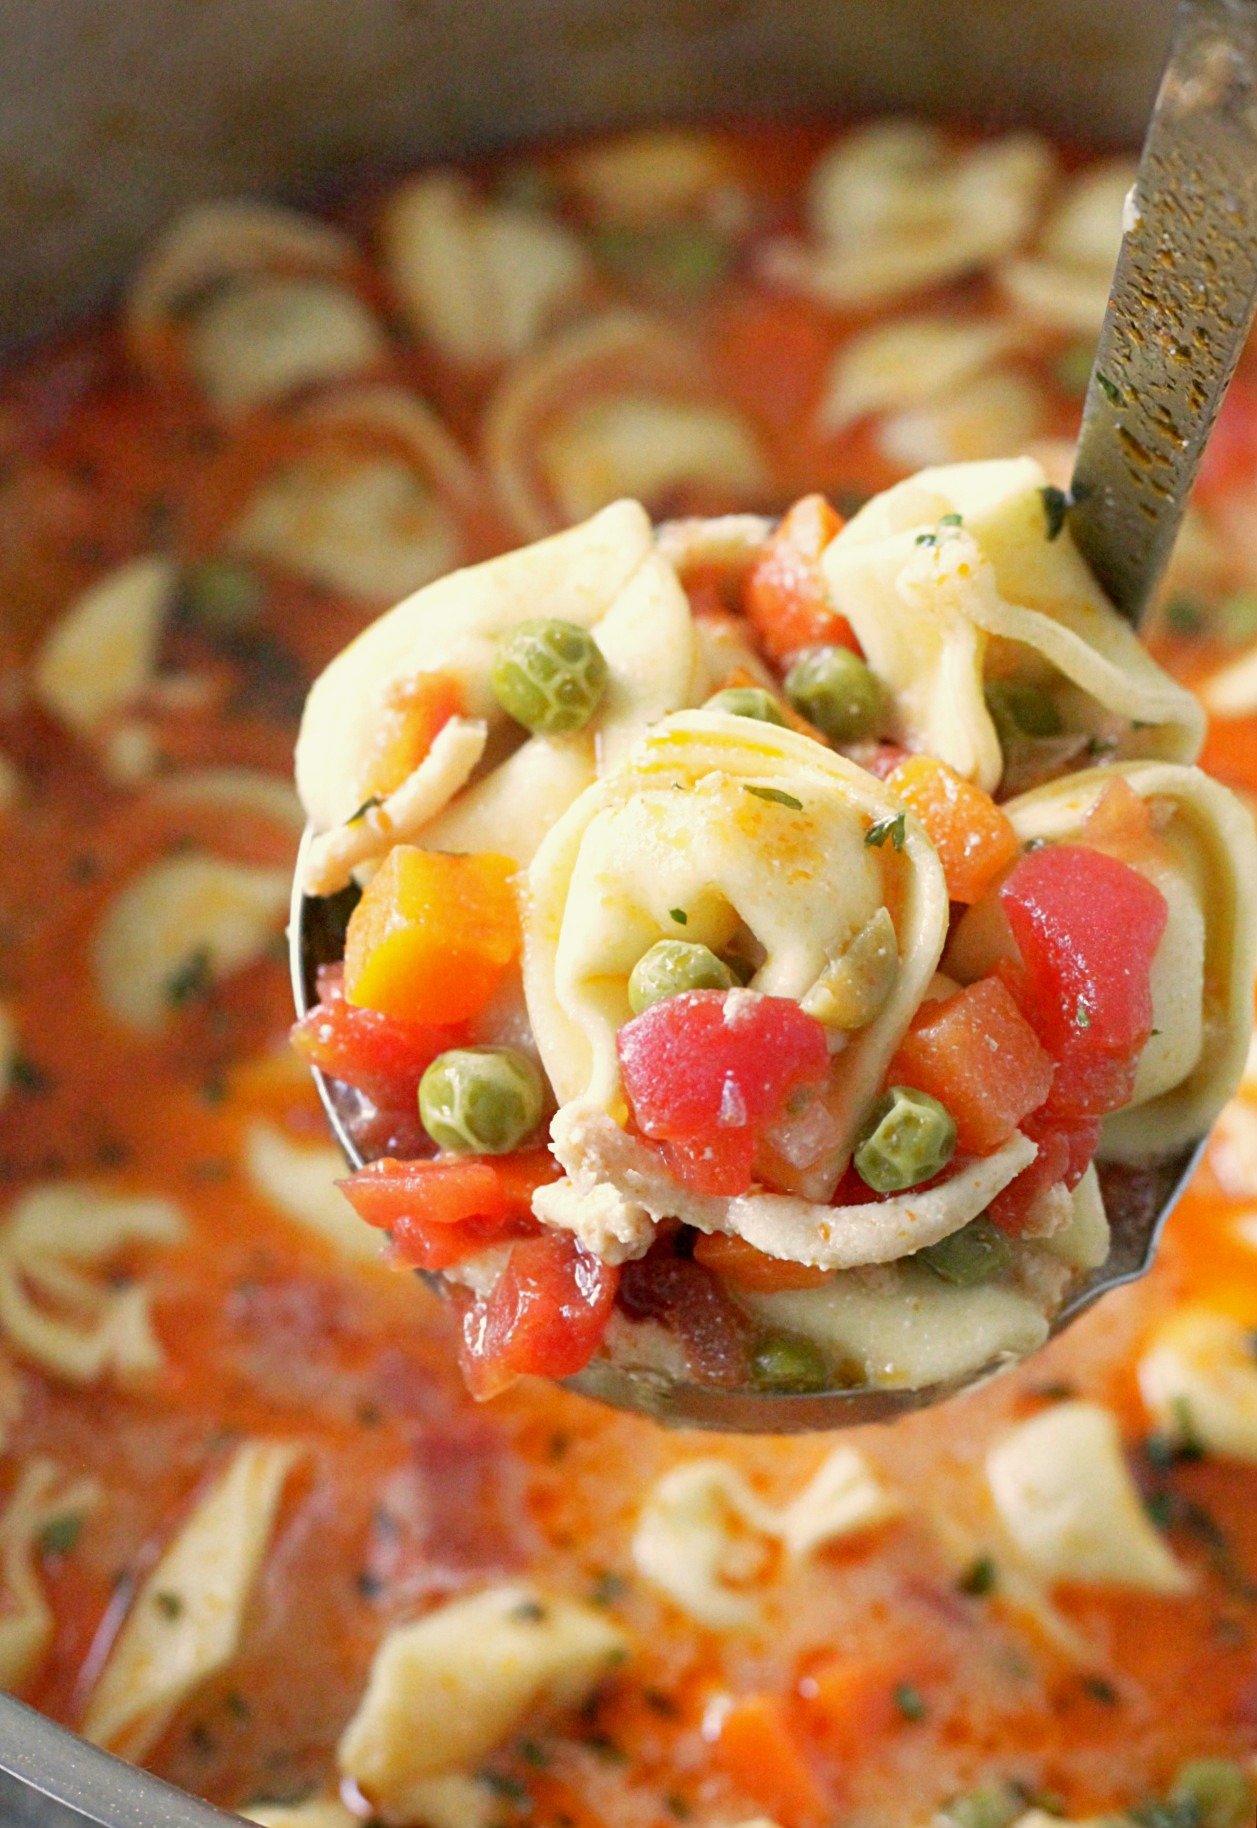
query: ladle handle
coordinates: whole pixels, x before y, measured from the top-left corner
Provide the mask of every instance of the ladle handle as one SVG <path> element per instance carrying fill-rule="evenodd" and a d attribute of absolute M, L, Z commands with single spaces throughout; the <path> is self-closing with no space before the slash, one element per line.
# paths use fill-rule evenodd
<path fill-rule="evenodd" d="M 1094 573 L 1122 614 L 1137 626 L 1168 561 L 1208 435 L 1235 369 L 1257 304 L 1257 0 L 1180 0 L 1167 64 L 1126 212 L 1125 232 L 1086 399 L 1072 488 L 1071 530 Z"/>

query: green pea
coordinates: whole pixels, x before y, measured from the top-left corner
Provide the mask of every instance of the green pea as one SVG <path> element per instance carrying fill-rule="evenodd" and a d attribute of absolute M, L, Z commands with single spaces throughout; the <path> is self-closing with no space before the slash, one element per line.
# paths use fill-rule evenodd
<path fill-rule="evenodd" d="M 605 692 L 608 673 L 606 662 L 588 630 L 561 619 L 536 619 L 519 624 L 500 639 L 491 672 L 491 687 L 501 707 L 516 721 L 531 731 L 549 734 L 568 733 L 582 728 L 595 713 Z"/>
<path fill-rule="evenodd" d="M 800 655 L 786 674 L 784 688 L 791 705 L 835 743 L 850 743 L 878 736 L 886 707 L 886 696 L 880 681 L 863 660 L 843 646 L 825 646 L 812 649 Z"/>
<path fill-rule="evenodd" d="M 1054 702 L 1045 690 L 1033 684 L 1008 679 L 993 681 L 987 685 L 985 692 L 986 703 L 1003 747 L 1007 748 L 1011 742 L 1028 737 L 1049 737 L 1062 734 L 1063 722 Z"/>
<path fill-rule="evenodd" d="M 1209 1757 L 1190 1761 L 1181 1767 L 1168 1799 L 1197 1828 L 1251 1828 L 1257 1803 L 1257 1788 L 1239 1763 L 1222 1757 Z"/>
<path fill-rule="evenodd" d="M 180 600 L 184 613 L 203 630 L 212 635 L 232 634 L 250 626 L 258 619 L 265 602 L 265 592 L 261 581 L 251 569 L 230 559 L 210 558 L 191 566 L 184 572 L 181 583 Z"/>
<path fill-rule="evenodd" d="M 1006 1236 L 985 1216 L 979 1216 L 963 1227 L 940 1241 L 917 1252 L 916 1257 L 944 1281 L 959 1287 L 972 1287 L 993 1280 L 1006 1269 L 1012 1257 L 1012 1248 Z"/>
<path fill-rule="evenodd" d="M 640 1014 L 654 1004 L 687 991 L 702 989 L 731 989 L 740 982 L 735 972 L 707 947 L 700 943 L 675 940 L 661 940 L 652 945 L 638 960 L 628 979 L 628 999 L 634 1014 Z"/>
<path fill-rule="evenodd" d="M 826 1390 L 832 1383 L 829 1368 L 821 1351 L 812 1341 L 795 1335 L 781 1334 L 764 1338 L 753 1354 L 751 1366 L 751 1380 L 760 1389 L 808 1392 Z"/>
<path fill-rule="evenodd" d="M 704 709 L 745 717 L 784 727 L 787 721 L 769 692 L 759 687 L 728 687 L 714 695 L 703 705 Z"/>
<path fill-rule="evenodd" d="M 1025 1810 L 1024 1800 L 1009 1786 L 998 1784 L 986 1785 L 953 1799 L 941 1812 L 942 1819 L 952 1828 L 1009 1828 Z"/>
<path fill-rule="evenodd" d="M 449 1050 L 439 1055 L 424 1072 L 419 1087 L 419 1113 L 424 1127 L 440 1148 L 458 1154 L 505 1154 L 516 1148 L 539 1124 L 543 1106 L 543 1083 L 536 1065 L 525 1055 L 511 1048 L 475 1047 Z"/>
<path fill-rule="evenodd" d="M 878 1102 L 863 1127 L 854 1158 L 857 1173 L 876 1192 L 891 1193 L 906 1190 L 937 1175 L 951 1159 L 956 1147 L 956 1126 L 951 1116 L 938 1100 L 913 1088 L 893 1085 Z"/>

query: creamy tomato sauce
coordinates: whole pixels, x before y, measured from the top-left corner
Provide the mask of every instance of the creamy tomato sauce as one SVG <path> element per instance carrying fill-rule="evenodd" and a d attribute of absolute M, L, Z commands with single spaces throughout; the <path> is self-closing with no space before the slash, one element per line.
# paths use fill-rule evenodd
<path fill-rule="evenodd" d="M 837 1442 L 674 1436 L 537 1383 L 475 1408 L 454 1369 L 450 1316 L 417 1281 L 347 1255 L 260 1191 L 249 1151 L 260 1130 L 294 1149 L 327 1149 L 313 1089 L 284 1046 L 291 1011 L 280 918 L 244 968 L 215 977 L 202 956 L 168 982 L 161 1020 L 140 1032 L 104 1007 L 93 947 L 113 898 L 153 862 L 198 853 L 284 870 L 296 849 L 291 814 L 179 797 L 177 783 L 206 769 L 249 768 L 283 781 L 308 680 L 387 599 L 365 600 L 270 560 L 249 560 L 257 599 L 219 623 L 177 591 L 151 678 L 102 733 L 75 737 L 31 693 L 32 663 L 48 627 L 110 569 L 145 553 L 169 554 L 183 569 L 222 554 L 233 508 L 289 433 L 285 403 L 217 413 L 186 374 L 143 372 L 109 317 L 12 367 L 0 391 L 0 746 L 13 787 L 0 819 L 0 995 L 17 1037 L 0 1118 L 0 1202 L 9 1212 L 31 1186 L 68 1182 L 173 1201 L 186 1226 L 182 1241 L 124 1246 L 104 1266 L 113 1288 L 144 1288 L 161 1361 L 140 1376 L 72 1382 L 12 1337 L 4 1340 L 5 1489 L 38 1457 L 100 1488 L 76 1527 L 43 1532 L 33 1562 L 51 1625 L 19 1692 L 67 1726 L 79 1726 L 139 1584 L 242 1440 L 281 1439 L 299 1447 L 231 1657 L 180 1701 L 145 1757 L 154 1770 L 229 1808 L 333 1791 L 336 1744 L 389 1627 L 511 1573 L 602 1608 L 628 1630 L 631 1655 L 577 1717 L 529 1724 L 488 1759 L 496 1822 L 728 1825 L 764 1813 L 793 1828 L 828 1819 L 910 1828 L 958 1792 L 1003 1779 L 1077 1817 L 1160 1795 L 1184 1758 L 1257 1755 L 1257 1463 L 1169 1450 L 1153 1433 L 1135 1375 L 1148 1337 L 1179 1306 L 1204 1302 L 1257 1331 L 1256 1080 L 1172 1220 L 1157 1267 L 1020 1370 L 942 1410 L 858 1435 L 857 1447 L 904 1503 L 899 1518 L 787 1567 L 754 1564 L 757 1622 L 734 1632 L 707 1628 L 642 1577 L 631 1548 L 643 1499 L 665 1470 L 702 1456 L 738 1467 L 766 1500 L 786 1502 Z M 918 466 L 887 451 L 882 409 L 827 430 L 817 411 L 837 350 L 885 317 L 990 318 L 999 288 L 988 267 L 857 310 L 810 297 L 766 275 L 761 249 L 802 232 L 802 189 L 833 130 L 746 129 L 714 137 L 720 206 L 684 205 L 703 233 L 663 274 L 638 221 L 601 221 L 565 150 L 476 172 L 482 187 L 535 198 L 580 237 L 591 261 L 582 313 L 626 304 L 688 335 L 711 366 L 710 398 L 740 413 L 762 457 L 761 481 L 738 491 L 700 477 L 650 503 L 653 511 L 775 510 L 813 488 L 850 502 Z M 1073 1395 L 1112 1407 L 1135 1475 L 1191 1587 L 1172 1596 L 1058 1583 L 1039 1610 L 1015 1603 L 983 1510 L 985 1450 L 1012 1423 Z M 1159 659 L 1205 693 L 1257 640 L 1257 409 L 1247 392 L 1230 409 L 1227 447 L 1199 494 L 1196 555 L 1182 552 L 1152 637 Z M 462 363 L 408 326 L 377 265 L 361 284 L 388 335 L 375 375 L 426 398 L 471 461 L 459 559 L 482 557 L 523 537 L 495 490 L 483 433 L 505 365 Z M 1015 447 L 1072 433 L 1085 335 L 1028 321 L 1000 364 L 1034 384 L 1035 421 Z M 762 1697 L 814 1789 L 721 1738 L 728 1704 Z M 1239 791 L 1257 795 L 1257 686 L 1251 704 L 1214 723 L 1205 763 Z M 349 203 L 339 218 L 370 257 L 382 208 L 378 188 Z M 957 1527 L 977 1559 L 956 1564 Z"/>

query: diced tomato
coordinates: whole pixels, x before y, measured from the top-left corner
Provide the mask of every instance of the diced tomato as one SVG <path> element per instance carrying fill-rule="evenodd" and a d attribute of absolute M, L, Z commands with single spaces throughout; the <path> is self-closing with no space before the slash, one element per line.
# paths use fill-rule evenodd
<path fill-rule="evenodd" d="M 786 1259 L 772 1257 L 757 1249 L 735 1234 L 715 1234 L 697 1236 L 694 1246 L 694 1260 L 736 1289 L 767 1293 L 811 1288 L 833 1281 L 833 1272 Z"/>
<path fill-rule="evenodd" d="M 1026 1235 L 1029 1216 L 1040 1195 L 1059 1182 L 1072 1189 L 1082 1177 L 1094 1155 L 1100 1135 L 1100 1119 L 1082 1119 L 1068 1126 L 1046 1108 L 1029 1116 L 1020 1127 L 1039 1146 L 1036 1158 L 991 1201 L 988 1211 L 993 1221 L 1012 1236 Z"/>
<path fill-rule="evenodd" d="M 1257 479 L 1257 389 L 1252 380 L 1241 376 L 1232 383 L 1201 460 L 1198 487 L 1202 500 L 1250 487 Z"/>
<path fill-rule="evenodd" d="M 673 1239 L 662 1235 L 644 1258 L 624 1265 L 618 1296 L 620 1308 L 630 1319 L 656 1321 L 676 1337 L 682 1347 L 688 1371 L 704 1381 L 731 1387 L 744 1384 L 748 1371 L 751 1327 L 744 1312 L 730 1297 L 720 1279 L 698 1259 L 673 1255 Z"/>
<path fill-rule="evenodd" d="M 620 1271 L 600 1261 L 568 1234 L 549 1230 L 514 1243 L 506 1268 L 491 1294 L 473 1301 L 464 1313 L 460 1357 L 469 1390 L 479 1400 L 487 1400 L 524 1375 L 560 1378 L 580 1370 L 595 1353 L 609 1322 Z"/>
<path fill-rule="evenodd" d="M 441 672 L 422 673 L 393 687 L 378 718 L 371 757 L 361 784 L 362 796 L 388 797 L 419 765 L 427 755 L 437 734 L 451 718 L 462 713 L 465 707 L 462 683 L 454 676 Z"/>
<path fill-rule="evenodd" d="M 907 757 L 908 752 L 896 744 L 882 741 L 872 746 L 871 753 L 861 759 L 861 764 L 868 772 L 885 781 Z"/>
<path fill-rule="evenodd" d="M 1006 987 L 999 979 L 990 976 L 945 999 L 922 1004 L 888 1069 L 887 1082 L 907 1085 L 934 1096 L 944 1104 L 956 1122 L 958 1147 L 967 1152 L 987 1155 L 1008 1140 L 1028 1114 L 1042 1105 L 1051 1090 L 1054 1064 Z"/>
<path fill-rule="evenodd" d="M 785 1828 L 813 1828 L 832 1817 L 823 1792 L 807 1760 L 784 1698 L 759 1692 L 733 1699 L 719 1720 L 712 1750 L 713 1760 L 747 1798 Z"/>
<path fill-rule="evenodd" d="M 537 1186 L 557 1177 L 559 1168 L 547 1151 L 532 1150 L 515 1157 L 401 1161 L 388 1158 L 371 1163 L 339 1184 L 360 1217 L 390 1234 L 396 1263 L 433 1271 L 446 1268 L 490 1244 L 535 1228 L 531 1215 L 531 1197 Z"/>
<path fill-rule="evenodd" d="M 998 892 L 1024 967 L 1024 993 L 1019 999 L 1043 1042 L 1058 1061 L 1129 1062 L 1145 1046 L 1152 1024 L 1151 967 L 1167 921 L 1167 905 L 1159 890 L 1131 867 L 1101 852 L 1078 845 L 1047 846 L 1023 856 Z"/>
<path fill-rule="evenodd" d="M 1161 847 L 1156 839 L 1151 808 L 1148 802 L 1135 792 L 1126 779 L 1119 775 L 1114 777 L 1099 796 L 1084 822 L 1083 834 L 1087 847 L 1105 852 L 1121 861 L 1136 864 L 1152 849 L 1159 852 Z"/>
<path fill-rule="evenodd" d="M 715 990 L 688 992 L 657 1003 L 620 1029 L 618 1045 L 624 1087 L 636 1122 L 644 1134 L 663 1143 L 676 1176 L 702 1192 L 736 1195 L 750 1186 L 755 1148 L 761 1132 L 782 1113 L 793 1091 L 824 1081 L 830 1059 L 823 1027 L 790 999 Z"/>
<path fill-rule="evenodd" d="M 798 501 L 780 522 L 748 576 L 745 592 L 746 613 L 768 658 L 781 663 L 803 648 L 821 645 L 840 645 L 860 651 L 850 624 L 831 604 L 820 564 L 821 554 L 843 526 L 842 519 L 822 496 L 814 493 Z"/>
<path fill-rule="evenodd" d="M 414 1107 L 419 1079 L 433 1059 L 441 1052 L 464 1043 L 467 1031 L 460 1025 L 436 1025 L 411 1021 L 347 1002 L 343 989 L 343 965 L 320 967 L 317 986 L 320 1000 L 291 1029 L 292 1046 L 312 1065 L 332 1077 L 356 1087 L 381 1108 L 392 1110 Z"/>
<path fill-rule="evenodd" d="M 940 760 L 926 755 L 910 755 L 887 776 L 887 785 L 918 817 L 941 860 L 951 901 L 969 904 L 981 899 L 1018 856 L 1019 843 L 1009 818 L 990 796 Z"/>

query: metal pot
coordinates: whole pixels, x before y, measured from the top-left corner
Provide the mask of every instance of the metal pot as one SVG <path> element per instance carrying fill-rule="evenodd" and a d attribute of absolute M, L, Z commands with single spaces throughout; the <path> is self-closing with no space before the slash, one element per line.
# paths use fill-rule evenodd
<path fill-rule="evenodd" d="M 263 191 L 305 201 L 336 188 L 347 174 L 650 118 L 844 113 L 894 109 L 1038 126 L 1092 143 L 1134 143 L 1140 136 L 1169 34 L 1171 0 L 903 0 L 394 0 L 41 0 L 0 10 L 0 344 L 12 345 L 77 315 L 108 294 L 154 229 L 184 204 L 202 197 Z M 17 1827 L 208 1828 L 234 1819 L 95 1749 L 13 1700 L 0 1696 L 0 1821 Z"/>

